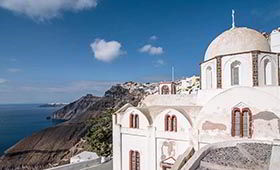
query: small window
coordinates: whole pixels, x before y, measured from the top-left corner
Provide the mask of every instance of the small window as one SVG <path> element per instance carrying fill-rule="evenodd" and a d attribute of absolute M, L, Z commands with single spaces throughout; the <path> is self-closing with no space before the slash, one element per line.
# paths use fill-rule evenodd
<path fill-rule="evenodd" d="M 170 115 L 166 114 L 168 115 L 165 115 L 165 125 L 164 123 L 165 127 L 165 131 L 169 131 L 169 123 Z"/>
<path fill-rule="evenodd" d="M 171 131 L 176 132 L 177 132 L 177 117 L 174 115 L 171 116 L 167 114 L 166 116 L 165 114 L 165 121 L 164 123 L 165 127 L 165 131 L 168 131 L 173 132 Z"/>
<path fill-rule="evenodd" d="M 270 60 L 269 59 L 265 59 L 264 62 L 264 84 L 267 85 L 272 85 L 272 65 Z"/>
<path fill-rule="evenodd" d="M 140 170 L 140 153 L 137 151 L 130 150 L 129 153 L 129 170 Z"/>
<path fill-rule="evenodd" d="M 168 86 L 167 85 L 163 85 L 161 89 L 162 94 L 166 95 L 170 93 L 169 91 L 170 91 Z"/>
<path fill-rule="evenodd" d="M 135 121 L 134 119 L 135 122 L 135 124 L 134 128 L 139 128 L 139 117 L 136 113 L 135 117 Z"/>
<path fill-rule="evenodd" d="M 171 123 L 172 121 L 172 131 L 177 132 L 177 119 L 175 115 L 173 115 L 172 118 Z"/>
<path fill-rule="evenodd" d="M 212 69 L 209 65 L 206 70 L 206 87 L 207 89 L 211 89 L 212 87 Z"/>
<path fill-rule="evenodd" d="M 236 61 L 232 63 L 231 66 L 231 85 L 239 85 L 240 83 L 240 67 L 241 63 L 238 61 Z"/>
<path fill-rule="evenodd" d="M 232 112 L 232 136 L 247 137 L 251 137 L 252 135 L 252 116 L 251 112 L 248 108 L 242 109 L 242 113 L 240 108 L 234 108 Z"/>
<path fill-rule="evenodd" d="M 139 128 L 139 118 L 138 114 L 130 114 L 129 121 L 129 128 Z"/>
<path fill-rule="evenodd" d="M 132 128 L 134 127 L 134 114 L 130 114 L 129 121 L 129 127 Z"/>

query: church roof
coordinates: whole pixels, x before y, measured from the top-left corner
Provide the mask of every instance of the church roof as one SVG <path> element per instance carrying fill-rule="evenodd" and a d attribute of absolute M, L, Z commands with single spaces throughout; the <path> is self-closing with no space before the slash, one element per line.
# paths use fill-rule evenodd
<path fill-rule="evenodd" d="M 211 59 L 217 56 L 230 54 L 237 53 L 252 51 L 256 50 L 261 51 L 269 52 L 271 51 L 270 46 L 266 38 L 259 32 L 255 30 L 249 28 L 243 27 L 236 27 L 221 33 L 218 37 L 213 40 L 206 51 L 204 61 L 210 60 Z"/>

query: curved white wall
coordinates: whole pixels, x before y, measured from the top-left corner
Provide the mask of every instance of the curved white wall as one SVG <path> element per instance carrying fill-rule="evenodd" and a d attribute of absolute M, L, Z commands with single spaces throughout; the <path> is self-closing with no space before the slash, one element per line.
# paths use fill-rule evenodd
<path fill-rule="evenodd" d="M 170 132 L 170 133 L 187 132 L 192 128 L 190 123 L 186 116 L 185 116 L 181 113 L 178 111 L 174 109 L 166 109 L 166 110 L 157 115 L 153 124 L 154 127 L 156 127 L 156 130 L 159 131 L 165 131 L 165 117 L 167 114 L 171 116 L 175 115 L 177 118 L 177 132 Z"/>
<path fill-rule="evenodd" d="M 139 118 L 139 129 L 147 129 L 149 125 L 148 119 L 146 117 L 142 112 L 134 108 L 130 108 L 128 109 L 127 109 L 125 113 L 122 114 L 120 120 L 121 126 L 125 128 L 129 128 L 130 116 L 130 114 L 138 114 Z"/>

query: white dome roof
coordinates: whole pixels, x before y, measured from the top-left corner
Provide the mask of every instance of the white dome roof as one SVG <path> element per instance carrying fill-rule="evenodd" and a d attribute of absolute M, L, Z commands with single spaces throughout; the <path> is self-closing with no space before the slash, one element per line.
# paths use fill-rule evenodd
<path fill-rule="evenodd" d="M 241 28 L 234 28 L 226 31 L 221 34 L 214 40 L 211 43 L 206 51 L 204 61 L 208 60 L 220 55 L 232 54 L 235 53 L 251 51 L 255 50 L 264 51 L 270 52 L 270 46 L 268 42 L 264 36 L 262 34 L 255 30 L 243 27 L 239 27 Z"/>

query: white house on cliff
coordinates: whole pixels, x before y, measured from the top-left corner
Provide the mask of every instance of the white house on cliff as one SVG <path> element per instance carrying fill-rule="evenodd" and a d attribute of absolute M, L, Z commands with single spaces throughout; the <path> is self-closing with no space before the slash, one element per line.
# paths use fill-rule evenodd
<path fill-rule="evenodd" d="M 204 60 L 201 64 L 201 88 L 196 94 L 174 94 L 174 85 L 170 83 L 160 85 L 159 94 L 149 96 L 144 99 L 142 107 L 134 107 L 129 104 L 126 105 L 113 115 L 113 150 L 114 170 L 169 170 L 176 160 L 189 146 L 193 146 L 197 150 L 206 145 L 212 143 L 241 139 L 268 140 L 280 139 L 280 35 L 280 30 L 274 30 L 268 38 L 257 31 L 249 28 L 241 27 L 235 27 L 234 24 L 232 28 L 224 32 L 214 39 L 206 51 Z"/>

